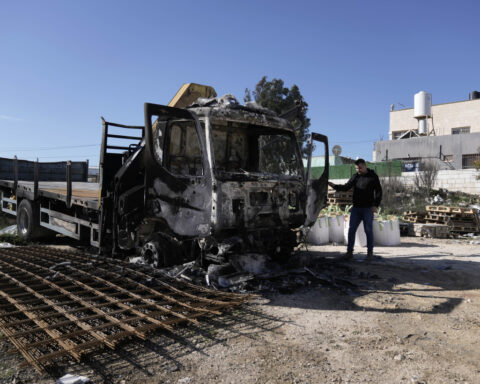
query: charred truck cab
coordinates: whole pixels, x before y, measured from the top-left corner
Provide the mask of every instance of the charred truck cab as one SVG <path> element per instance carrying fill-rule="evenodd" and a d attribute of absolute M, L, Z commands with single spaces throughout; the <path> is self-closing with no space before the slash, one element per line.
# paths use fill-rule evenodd
<path fill-rule="evenodd" d="M 292 127 L 287 120 L 278 117 L 274 113 L 255 104 L 240 105 L 231 95 L 220 98 L 201 98 L 187 108 L 181 109 L 145 103 L 144 197 L 144 212 L 139 222 L 130 224 L 131 230 L 119 226 L 117 231 L 129 240 L 118 247 L 126 250 L 141 247 L 146 262 L 159 266 L 172 264 L 197 257 L 219 262 L 226 260 L 229 255 L 248 252 L 266 253 L 278 258 L 288 256 L 299 241 L 299 231 L 312 225 L 326 202 L 328 175 L 328 142 L 325 136 L 313 133 L 310 140 L 323 143 L 327 165 L 322 176 L 314 181 L 309 178 L 311 152 L 305 173 L 299 147 Z M 124 193 L 128 194 L 137 187 L 129 185 Z M 129 223 L 120 216 L 117 223 Z M 118 197 L 120 202 L 126 199 L 121 192 Z"/>

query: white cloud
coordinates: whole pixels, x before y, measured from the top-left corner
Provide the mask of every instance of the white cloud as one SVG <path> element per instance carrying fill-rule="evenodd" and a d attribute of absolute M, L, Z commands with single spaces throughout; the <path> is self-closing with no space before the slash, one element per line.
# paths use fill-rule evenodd
<path fill-rule="evenodd" d="M 4 120 L 17 121 L 24 121 L 24 119 L 19 118 L 11 116 L 5 115 L 0 114 L 0 120 Z"/>

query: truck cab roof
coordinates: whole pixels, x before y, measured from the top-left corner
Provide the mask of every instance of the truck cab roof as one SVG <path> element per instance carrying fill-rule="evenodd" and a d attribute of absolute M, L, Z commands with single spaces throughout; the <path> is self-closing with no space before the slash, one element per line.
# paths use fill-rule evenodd
<path fill-rule="evenodd" d="M 199 118 L 208 117 L 214 121 L 229 121 L 249 124 L 278 129 L 293 132 L 294 130 L 291 124 L 285 119 L 278 117 L 276 113 L 253 102 L 249 102 L 242 106 L 235 97 L 231 95 L 226 95 L 222 97 L 204 98 L 200 98 L 186 109 L 195 113 Z"/>

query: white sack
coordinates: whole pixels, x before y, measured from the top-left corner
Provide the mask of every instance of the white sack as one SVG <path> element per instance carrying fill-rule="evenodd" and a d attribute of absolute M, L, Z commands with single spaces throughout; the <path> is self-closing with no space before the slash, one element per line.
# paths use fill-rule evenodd
<path fill-rule="evenodd" d="M 330 217 L 328 218 L 329 230 L 329 240 L 330 242 L 339 243 L 339 244 L 344 243 L 344 224 L 345 218 L 342 214 L 338 216 Z"/>
<path fill-rule="evenodd" d="M 314 245 L 320 245 L 325 244 L 329 242 L 329 237 L 328 218 L 325 216 L 323 216 L 318 218 L 314 225 L 311 227 L 307 235 L 307 243 Z"/>
<path fill-rule="evenodd" d="M 355 245 L 357 246 L 366 247 L 367 245 L 367 241 L 365 232 L 363 224 L 363 220 L 358 227 L 356 232 L 355 241 Z M 344 226 L 344 240 L 345 244 L 348 244 L 348 240 L 349 220 L 349 216 L 345 217 Z"/>
<path fill-rule="evenodd" d="M 393 220 L 375 220 L 373 224 L 373 228 L 375 244 L 385 246 L 392 246 L 401 244 L 400 236 L 400 232 L 399 223 L 397 219 Z"/>

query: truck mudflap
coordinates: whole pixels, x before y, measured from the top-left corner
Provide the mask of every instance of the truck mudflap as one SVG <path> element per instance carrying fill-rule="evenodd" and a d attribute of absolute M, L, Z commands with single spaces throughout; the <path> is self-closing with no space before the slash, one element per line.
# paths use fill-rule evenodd
<path fill-rule="evenodd" d="M 180 236 L 195 237 L 206 237 L 211 231 L 212 197 L 212 180 L 211 167 L 208 160 L 203 130 L 196 115 L 188 110 L 146 103 L 145 108 L 145 131 L 146 143 L 145 160 L 148 185 L 146 189 L 147 199 L 150 203 L 147 207 L 147 214 L 163 221 L 173 233 Z"/>
<path fill-rule="evenodd" d="M 304 227 L 309 227 L 313 225 L 317 219 L 320 210 L 326 206 L 326 202 L 328 189 L 329 165 L 329 159 L 328 138 L 324 135 L 316 133 L 312 133 L 310 138 L 309 153 L 307 165 L 306 176 L 307 181 L 306 184 L 306 196 L 307 196 L 305 213 L 306 217 Z M 324 143 L 325 164 L 324 171 L 320 177 L 316 179 L 312 178 L 311 169 L 311 161 L 314 141 Z"/>

